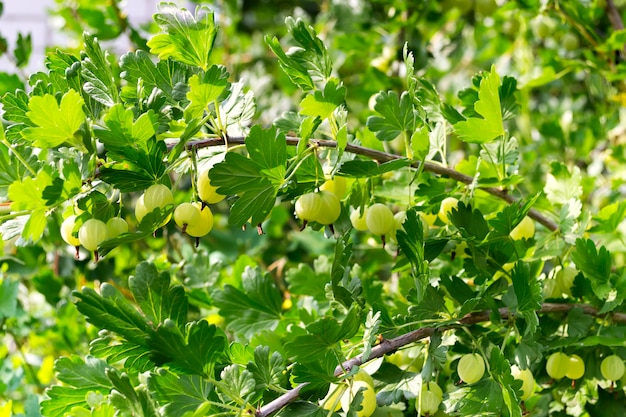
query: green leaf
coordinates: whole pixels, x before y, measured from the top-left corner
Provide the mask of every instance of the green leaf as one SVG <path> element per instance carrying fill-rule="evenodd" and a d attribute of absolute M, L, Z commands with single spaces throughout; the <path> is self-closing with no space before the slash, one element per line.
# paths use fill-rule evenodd
<path fill-rule="evenodd" d="M 28 63 L 32 50 L 32 39 L 30 33 L 24 36 L 20 31 L 17 36 L 16 45 L 13 53 L 15 60 L 15 65 L 20 68 L 25 67 Z"/>
<path fill-rule="evenodd" d="M 489 240 L 493 240 L 501 237 L 508 236 L 513 229 L 521 222 L 538 199 L 541 194 L 539 193 L 532 197 L 524 200 L 520 200 L 517 202 L 507 206 L 496 214 L 495 218 L 489 220 L 489 226 L 493 229 L 490 233 Z"/>
<path fill-rule="evenodd" d="M 158 118 L 151 110 L 140 115 L 135 122 L 132 109 L 125 109 L 122 104 L 114 104 L 104 117 L 104 122 L 108 129 L 94 128 L 95 136 L 99 138 L 109 151 L 118 152 L 123 152 L 128 146 L 139 150 L 148 151 L 148 139 L 155 135 L 158 124 Z"/>
<path fill-rule="evenodd" d="M 22 232 L 22 236 L 26 239 L 39 240 L 43 234 L 46 226 L 46 220 L 47 202 L 43 196 L 44 190 L 53 184 L 53 179 L 47 169 L 38 171 L 36 178 L 28 177 L 24 178 L 23 181 L 15 182 L 8 187 L 8 196 L 11 201 L 11 211 L 19 211 L 26 210 L 31 212 L 30 216 Z"/>
<path fill-rule="evenodd" d="M 294 83 L 299 86 L 302 90 L 307 91 L 314 89 L 316 82 L 325 82 L 330 77 L 332 69 L 332 63 L 330 57 L 324 44 L 317 35 L 313 27 L 307 24 L 299 18 L 294 20 L 292 17 L 287 17 L 285 22 L 289 32 L 298 46 L 295 48 L 291 48 L 287 54 L 284 53 L 277 38 L 270 39 L 269 36 L 265 38 L 266 42 L 279 59 L 279 64 L 283 70 Z"/>
<path fill-rule="evenodd" d="M 29 108 L 29 97 L 22 89 L 9 92 L 3 96 L 1 100 L 2 102 L 4 112 L 2 116 L 7 121 L 24 124 L 28 126 L 35 126 L 33 124 L 27 115 Z"/>
<path fill-rule="evenodd" d="M 41 402 L 41 408 L 43 415 L 54 417 L 61 417 L 65 415 L 75 407 L 79 407 L 90 408 L 86 401 L 87 394 L 90 392 L 96 392 L 106 395 L 111 390 L 112 385 L 105 372 L 109 367 L 104 361 L 88 356 L 83 360 L 76 356 L 59 358 L 55 363 L 55 368 L 58 380 L 63 382 L 67 386 L 56 386 L 46 391 L 48 398 Z"/>
<path fill-rule="evenodd" d="M 156 88 L 163 92 L 172 105 L 185 98 L 186 90 L 179 91 L 178 88 L 182 85 L 186 85 L 188 77 L 190 73 L 190 69 L 187 65 L 171 60 L 162 60 L 155 64 L 152 60 L 151 56 L 145 51 L 139 50 L 135 52 L 130 52 L 122 56 L 120 61 L 121 73 L 121 77 L 126 81 L 127 85 L 122 88 L 122 96 L 128 101 L 137 101 L 140 86 L 149 94 Z"/>
<path fill-rule="evenodd" d="M 416 128 L 419 117 L 419 112 L 414 108 L 412 100 L 408 92 L 403 92 L 399 98 L 395 91 L 382 91 L 375 96 L 375 102 L 374 109 L 382 116 L 372 116 L 368 117 L 366 124 L 371 131 L 375 133 L 377 138 L 382 141 L 389 141 L 394 139 L 402 133 L 411 134 Z"/>
<path fill-rule="evenodd" d="M 148 327 L 148 323 L 145 317 L 140 314 L 116 288 L 109 284 L 103 283 L 100 289 L 100 294 L 89 288 L 85 288 L 80 292 L 73 293 L 78 299 L 76 306 L 79 311 L 85 316 L 86 320 L 101 329 L 107 329 L 116 333 L 123 337 L 128 341 L 141 346 L 145 346 L 145 333 Z"/>
<path fill-rule="evenodd" d="M 254 126 L 245 142 L 250 158 L 234 153 L 227 153 L 224 160 L 213 167 L 210 172 L 211 183 L 218 188 L 219 193 L 225 195 L 241 194 L 230 209 L 229 224 L 241 226 L 250 220 L 252 224 L 259 224 L 266 219 L 274 205 L 278 190 L 284 181 L 286 157 L 286 143 L 284 135 L 274 127 L 267 130 Z"/>
<path fill-rule="evenodd" d="M 611 260 L 609 251 L 604 246 L 600 246 L 599 251 L 592 240 L 579 238 L 572 253 L 572 259 L 576 265 L 577 269 L 584 273 L 586 277 L 590 280 L 593 291 L 598 298 L 602 300 L 606 299 L 612 288 L 610 280 L 611 276 Z"/>
<path fill-rule="evenodd" d="M 24 138 L 32 142 L 34 146 L 45 148 L 52 147 L 56 147 L 66 142 L 80 149 L 84 149 L 82 142 L 73 136 L 79 129 L 81 125 L 85 120 L 85 115 L 82 107 L 84 102 L 80 94 L 73 90 L 71 90 L 64 94 L 59 105 L 54 95 L 35 96 L 31 98 L 28 105 L 29 109 L 26 115 L 36 127 L 28 127 L 21 132 Z"/>
<path fill-rule="evenodd" d="M 310 296 L 319 301 L 323 301 L 326 299 L 324 287 L 330 282 L 330 276 L 327 271 L 321 271 L 317 269 L 313 270 L 308 264 L 300 264 L 295 268 L 288 269 L 285 275 L 285 279 L 288 284 L 289 291 L 293 294 L 306 295 Z M 319 262 L 319 258 L 314 263 Z"/>
<path fill-rule="evenodd" d="M 218 411 L 211 407 L 206 409 L 210 395 L 213 391 L 213 385 L 204 379 L 196 375 L 184 375 L 176 374 L 168 370 L 160 369 L 156 373 L 152 373 L 148 380 L 148 388 L 154 395 L 156 400 L 162 405 L 165 416 L 174 417 L 183 417 L 187 413 L 192 413 L 198 410 L 202 407 L 203 412 L 207 414 Z"/>
<path fill-rule="evenodd" d="M 107 58 L 107 53 L 102 51 L 101 47 L 97 39 L 89 34 L 85 33 L 83 37 L 84 39 L 85 50 L 87 57 L 82 61 L 81 70 L 81 74 L 86 81 L 83 87 L 84 91 L 92 98 L 96 101 L 108 107 L 113 106 L 118 100 L 118 88 L 116 84 L 110 64 Z"/>
<path fill-rule="evenodd" d="M 196 117 L 203 117 L 203 112 L 207 110 L 209 105 L 218 99 L 222 95 L 229 85 L 228 79 L 229 74 L 224 66 L 220 65 L 214 65 L 201 76 L 194 75 L 188 80 L 189 90 L 186 96 L 190 103 L 186 110 Z"/>
<path fill-rule="evenodd" d="M 348 313 L 341 323 L 332 317 L 324 317 L 306 326 L 307 334 L 295 336 L 295 337 L 286 341 L 284 346 L 287 353 L 297 361 L 301 361 L 308 362 L 326 354 L 329 351 L 336 349 L 338 343 L 345 339 L 349 339 L 355 335 L 359 329 L 360 323 L 358 308 L 354 307 L 348 311 Z"/>
<path fill-rule="evenodd" d="M 293 59 L 283 51 L 279 41 L 276 37 L 272 38 L 266 35 L 265 40 L 271 50 L 275 53 L 279 60 L 279 64 L 281 68 L 290 79 L 290 80 L 304 91 L 314 90 L 315 85 L 305 65 L 297 60 Z"/>
<path fill-rule="evenodd" d="M 109 162 L 100 168 L 100 178 L 113 186 L 123 192 L 141 191 L 158 182 L 165 173 L 166 167 L 164 160 L 164 156 L 167 150 L 166 144 L 162 141 L 151 138 L 147 144 L 147 151 L 130 147 L 124 147 L 108 153 L 109 159 L 122 162 Z"/>
<path fill-rule="evenodd" d="M 164 60 L 171 57 L 175 60 L 186 64 L 201 67 L 204 71 L 208 68 L 211 53 L 217 32 L 217 28 L 214 22 L 214 13 L 206 6 L 200 6 L 196 8 L 195 16 L 185 9 L 178 8 L 175 3 L 161 3 L 158 8 L 158 13 L 154 15 L 154 20 L 165 33 L 154 36 L 147 42 L 151 53 L 158 55 L 159 59 Z"/>
<path fill-rule="evenodd" d="M 448 216 L 453 225 L 458 228 L 464 238 L 471 240 L 475 240 L 477 243 L 483 241 L 489 232 L 489 227 L 482 214 L 478 209 L 472 209 L 471 205 L 466 206 L 463 202 L 459 202 L 457 207 L 452 209 Z"/>
<path fill-rule="evenodd" d="M 284 378 L 282 373 L 285 369 L 284 361 L 280 353 L 276 352 L 270 353 L 270 348 L 267 346 L 257 346 L 254 351 L 254 361 L 247 364 L 247 369 L 253 376 L 256 382 L 256 391 L 264 390 L 272 386 L 279 386 Z"/>
<path fill-rule="evenodd" d="M 570 338 L 578 339 L 588 335 L 592 325 L 595 320 L 591 315 L 585 314 L 581 308 L 576 307 L 570 310 L 567 315 L 567 333 Z"/>
<path fill-rule="evenodd" d="M 251 372 L 245 369 L 243 369 L 238 365 L 234 364 L 226 367 L 220 374 L 221 382 L 219 386 L 219 391 L 222 397 L 226 402 L 231 401 L 239 403 L 243 400 L 249 401 L 250 396 L 255 393 L 256 383 Z"/>
<path fill-rule="evenodd" d="M 410 138 L 411 148 L 414 155 L 414 159 L 420 160 L 424 160 L 428 154 L 430 149 L 430 137 L 428 129 L 426 127 L 422 127 L 414 132 Z"/>
<path fill-rule="evenodd" d="M 227 349 L 227 339 L 222 330 L 204 320 L 191 322 L 183 329 L 179 328 L 173 320 L 166 319 L 161 326 L 150 332 L 147 344 L 151 348 L 153 357 L 157 363 L 167 363 L 171 367 L 180 369 L 182 372 L 206 377 L 212 374 L 216 363 L 221 360 Z"/>
<path fill-rule="evenodd" d="M 156 405 L 153 398 L 145 386 L 139 386 L 136 388 L 128 375 L 124 373 L 120 375 L 112 369 L 106 373 L 112 383 L 114 388 L 109 398 L 109 403 L 113 405 L 118 412 L 123 415 L 135 415 L 145 417 L 160 417 L 156 410 Z"/>
<path fill-rule="evenodd" d="M 326 119 L 340 106 L 344 103 L 346 94 L 346 88 L 335 79 L 331 79 L 326 84 L 323 92 L 318 90 L 306 96 L 300 103 L 301 109 L 300 113 L 305 116 L 320 117 L 320 119 Z"/>
<path fill-rule="evenodd" d="M 530 268 L 528 264 L 522 261 L 518 261 L 511 272 L 511 278 L 517 301 L 517 311 L 523 315 L 527 322 L 526 334 L 533 334 L 539 324 L 535 311 L 541 308 L 542 295 L 541 288 L 536 276 L 531 276 L 530 272 Z"/>
<path fill-rule="evenodd" d="M 15 280 L 11 280 L 5 277 L 0 282 L 0 320 L 11 318 L 15 316 L 17 312 L 17 298 L 19 285 L 19 281 Z"/>
<path fill-rule="evenodd" d="M 166 272 L 158 272 L 154 264 L 147 262 L 143 262 L 136 266 L 135 275 L 130 277 L 128 284 L 132 294 L 147 319 L 156 324 L 162 323 L 167 319 L 173 320 L 179 328 L 182 328 L 186 322 L 187 312 L 187 300 L 183 286 L 176 286 L 170 287 L 170 275 Z"/>
<path fill-rule="evenodd" d="M 233 331 L 239 336 L 247 340 L 263 330 L 274 330 L 280 321 L 280 315 L 282 308 L 282 296 L 274 284 L 273 280 L 267 275 L 262 274 L 260 270 L 247 267 L 242 276 L 243 291 L 227 284 L 223 289 L 214 291 L 213 298 L 215 306 L 220 309 L 220 313 L 226 320 L 228 330 Z"/>
<path fill-rule="evenodd" d="M 343 162 L 339 171 L 340 174 L 356 178 L 366 178 L 384 174 L 385 173 L 394 171 L 410 165 L 410 160 L 406 159 L 398 159 L 380 164 L 370 160 L 355 160 L 357 159 Z"/>
<path fill-rule="evenodd" d="M 582 175 L 579 167 L 573 166 L 570 172 L 567 166 L 562 163 L 554 161 L 550 167 L 550 171 L 547 175 L 544 191 L 549 201 L 554 204 L 568 204 L 572 199 L 579 200 L 582 194 Z"/>
<path fill-rule="evenodd" d="M 402 225 L 403 227 L 397 230 L 396 235 L 400 249 L 403 255 L 407 257 L 413 268 L 414 277 L 420 277 L 427 273 L 428 269 L 427 264 L 424 259 L 424 240 L 423 225 L 421 221 L 418 217 L 415 209 L 408 210 L 406 219 Z M 418 287 L 418 292 L 417 301 L 421 300 L 422 294 Z"/>
<path fill-rule="evenodd" d="M 484 75 L 480 83 L 478 94 L 478 99 L 474 105 L 474 111 L 483 118 L 471 117 L 454 125 L 455 131 L 461 140 L 471 143 L 487 143 L 505 134 L 503 123 L 502 111 L 501 111 L 499 90 L 500 84 L 500 78 L 495 70 L 495 66 L 492 66 L 491 71 Z"/>
<path fill-rule="evenodd" d="M 378 340 L 379 328 L 382 322 L 380 317 L 381 315 L 380 311 L 378 311 L 373 315 L 373 311 L 369 311 L 365 320 L 364 326 L 363 339 L 363 350 L 361 354 L 364 362 L 368 360 L 371 353 L 371 349 L 375 344 Z"/>

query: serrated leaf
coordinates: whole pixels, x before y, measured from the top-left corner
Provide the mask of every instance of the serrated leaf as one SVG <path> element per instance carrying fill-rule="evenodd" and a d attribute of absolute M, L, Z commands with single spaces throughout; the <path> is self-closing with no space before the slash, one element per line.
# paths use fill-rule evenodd
<path fill-rule="evenodd" d="M 118 90 L 110 64 L 107 58 L 107 53 L 102 51 L 101 47 L 97 39 L 89 34 L 85 33 L 83 37 L 87 57 L 82 61 L 81 70 L 81 75 L 86 81 L 83 87 L 84 91 L 94 100 L 108 107 L 110 107 L 118 101 Z"/>
<path fill-rule="evenodd" d="M 157 363 L 168 363 L 170 367 L 179 369 L 186 373 L 200 375 L 206 377 L 212 374 L 214 366 L 224 355 L 228 346 L 226 337 L 222 330 L 204 320 L 189 323 L 184 329 L 177 327 L 173 320 L 166 319 L 162 325 L 149 332 L 148 345 L 152 350 L 152 355 Z"/>
<path fill-rule="evenodd" d="M 20 123 L 30 126 L 35 126 L 33 124 L 27 115 L 29 108 L 29 96 L 21 89 L 14 92 L 9 92 L 3 96 L 1 99 L 3 107 L 3 119 L 11 122 Z"/>
<path fill-rule="evenodd" d="M 609 251 L 602 245 L 598 250 L 592 240 L 579 238 L 576 241 L 575 247 L 572 253 L 572 259 L 576 265 L 577 269 L 584 273 L 586 277 L 590 280 L 593 291 L 600 300 L 606 299 L 612 288 L 610 281 L 611 275 L 611 260 Z"/>
<path fill-rule="evenodd" d="M 158 12 L 154 15 L 154 20 L 165 33 L 152 37 L 147 44 L 150 48 L 150 52 L 157 55 L 162 60 L 170 58 L 189 65 L 194 65 L 206 70 L 209 65 L 210 56 L 217 32 L 217 28 L 214 22 L 214 13 L 206 6 L 200 6 L 196 8 L 195 16 L 185 9 L 181 9 L 174 3 L 161 3 L 158 8 Z"/>
<path fill-rule="evenodd" d="M 109 284 L 105 283 L 101 285 L 100 294 L 96 293 L 93 289 L 85 288 L 80 292 L 73 293 L 78 299 L 76 306 L 79 311 L 87 318 L 85 319 L 99 328 L 107 329 L 117 333 L 129 341 L 137 345 L 145 345 L 145 331 L 148 326 L 146 318 L 141 315 L 117 289 Z"/>
<path fill-rule="evenodd" d="M 411 209 L 406 212 L 407 216 L 400 229 L 397 230 L 396 235 L 400 249 L 403 255 L 407 257 L 413 268 L 413 272 L 415 277 L 423 276 L 427 271 L 427 267 L 424 260 L 424 252 L 423 225 L 420 219 L 418 219 L 416 209 Z M 418 287 L 418 294 L 417 299 L 421 301 L 422 293 Z"/>
<path fill-rule="evenodd" d="M 194 75 L 188 80 L 189 90 L 186 96 L 190 103 L 185 110 L 197 117 L 202 117 L 205 110 L 222 95 L 229 85 L 228 79 L 229 74 L 224 66 L 220 65 L 212 65 L 202 76 Z"/>
<path fill-rule="evenodd" d="M 81 125 L 85 120 L 85 115 L 82 108 L 84 101 L 78 92 L 71 90 L 64 94 L 59 105 L 54 96 L 49 94 L 42 96 L 35 96 L 30 99 L 28 106 L 29 110 L 26 114 L 31 121 L 37 127 L 28 127 L 22 130 L 22 135 L 35 146 L 45 148 L 52 147 L 56 147 L 66 142 L 80 149 L 84 149 L 82 142 L 73 136 L 79 129 Z"/>
<path fill-rule="evenodd" d="M 285 369 L 284 361 L 280 353 L 276 352 L 270 353 L 270 348 L 267 346 L 257 346 L 254 351 L 254 361 L 247 364 L 247 369 L 253 376 L 256 382 L 256 390 L 258 391 L 266 389 L 271 386 L 279 386 L 283 378 L 283 372 Z"/>
<path fill-rule="evenodd" d="M 114 387 L 109 398 L 109 403 L 113 405 L 118 412 L 124 415 L 136 415 L 144 417 L 160 417 L 156 410 L 156 405 L 153 398 L 145 386 L 141 386 L 135 387 L 127 374 L 120 374 L 112 369 L 107 371 L 107 375 L 111 381 Z"/>
<path fill-rule="evenodd" d="M 307 95 L 300 103 L 301 108 L 300 113 L 306 116 L 320 117 L 320 119 L 326 119 L 334 112 L 336 108 L 340 106 L 344 103 L 346 94 L 346 88 L 335 79 L 331 79 L 326 84 L 323 91 L 316 90 L 311 94 Z"/>
<path fill-rule="evenodd" d="M 464 238 L 467 239 L 476 241 L 477 243 L 483 241 L 489 232 L 489 227 L 481 212 L 477 209 L 472 209 L 471 205 L 466 206 L 463 202 L 459 202 L 457 207 L 452 209 L 448 216 L 453 225 L 458 228 Z"/>
<path fill-rule="evenodd" d="M 59 381 L 64 382 L 68 386 L 56 386 L 46 391 L 47 398 L 41 404 L 43 415 L 54 417 L 61 417 L 71 410 L 75 407 L 81 407 L 90 408 L 85 400 L 89 392 L 99 392 L 104 395 L 108 394 L 112 387 L 111 382 L 106 375 L 106 371 L 109 367 L 104 361 L 88 356 L 83 360 L 75 355 L 70 358 L 66 357 L 58 359 L 55 363 L 55 367 Z"/>
<path fill-rule="evenodd" d="M 385 173 L 394 171 L 410 165 L 410 160 L 406 159 L 398 159 L 380 164 L 370 160 L 355 160 L 357 159 L 343 162 L 339 171 L 340 174 L 356 178 L 365 178 L 384 174 Z"/>
<path fill-rule="evenodd" d="M 109 151 L 117 152 L 124 151 L 124 148 L 130 147 L 148 152 L 148 140 L 155 135 L 158 124 L 158 118 L 151 110 L 142 114 L 134 121 L 134 115 L 131 109 L 125 109 L 122 104 L 114 104 L 104 117 L 104 123 L 108 129 L 96 128 L 94 130 L 95 136 L 99 138 Z"/>
<path fill-rule="evenodd" d="M 262 330 L 274 330 L 279 323 L 282 306 L 282 296 L 269 276 L 262 274 L 258 269 L 246 268 L 242 276 L 243 291 L 227 284 L 223 289 L 218 289 L 213 292 L 214 305 L 220 309 L 220 314 L 226 319 L 227 329 L 236 332 L 239 336 L 248 340 Z"/>
<path fill-rule="evenodd" d="M 221 382 L 218 390 L 220 394 L 225 402 L 233 401 L 238 403 L 244 400 L 249 401 L 249 396 L 255 393 L 256 383 L 251 372 L 245 369 L 242 369 L 239 365 L 233 364 L 224 368 L 220 374 Z"/>
<path fill-rule="evenodd" d="M 208 404 L 209 397 L 213 391 L 213 385 L 204 379 L 196 375 L 180 375 L 164 369 L 160 369 L 157 373 L 152 373 L 148 380 L 148 386 L 151 392 L 154 393 L 155 398 L 163 407 L 164 415 L 171 417 L 183 417 L 189 412 L 193 413 L 201 407 L 206 414 L 217 411 L 212 407 L 205 409 Z"/>
<path fill-rule="evenodd" d="M 358 308 L 352 307 L 348 312 L 345 318 L 340 322 L 331 317 L 324 317 L 306 326 L 307 334 L 297 336 L 292 339 L 286 341 L 284 347 L 289 356 L 295 358 L 296 361 L 310 361 L 318 357 L 325 355 L 328 351 L 333 350 L 340 341 L 353 337 L 359 329 L 360 323 Z"/>
<path fill-rule="evenodd" d="M 579 339 L 588 334 L 591 327 L 595 320 L 591 315 L 585 314 L 582 309 L 577 307 L 570 310 L 567 315 L 567 333 L 570 338 Z"/>
<path fill-rule="evenodd" d="M 156 88 L 163 92 L 166 96 L 169 102 L 173 104 L 185 98 L 187 81 L 191 69 L 185 64 L 171 60 L 162 60 L 155 64 L 148 53 L 141 50 L 134 52 L 130 52 L 122 56 L 120 62 L 121 76 L 128 84 L 122 88 L 122 95 L 124 99 L 136 101 L 137 97 L 140 79 L 143 88 L 149 93 Z M 185 89 L 180 92 L 176 90 L 185 85 Z"/>
<path fill-rule="evenodd" d="M 47 202 L 44 196 L 45 189 L 53 184 L 53 178 L 46 169 L 38 171 L 36 178 L 26 177 L 21 181 L 17 181 L 10 185 L 8 189 L 8 196 L 11 201 L 11 211 L 30 211 L 30 216 L 26 222 L 21 235 L 26 239 L 39 240 L 43 234 L 46 226 L 46 220 Z"/>
<path fill-rule="evenodd" d="M 552 162 L 550 171 L 547 175 L 544 191 L 549 201 L 554 204 L 568 204 L 572 199 L 579 200 L 582 194 L 582 178 L 579 166 L 573 166 L 570 171 L 565 165 L 559 162 Z"/>
<path fill-rule="evenodd" d="M 266 219 L 274 205 L 278 190 L 284 180 L 286 157 L 286 144 L 284 134 L 278 132 L 275 126 L 266 131 L 256 126 L 251 129 L 250 134 L 246 140 L 246 147 L 250 155 L 250 159 L 235 153 L 227 153 L 224 160 L 213 167 L 210 172 L 210 179 L 212 184 L 217 187 L 220 194 L 227 195 L 239 194 L 240 195 L 231 208 L 229 223 L 233 225 L 242 226 L 249 220 L 254 224 L 259 224 Z"/>
<path fill-rule="evenodd" d="M 319 301 L 325 301 L 325 293 L 324 286 L 330 282 L 330 274 L 315 270 L 313 270 L 308 264 L 300 264 L 295 268 L 291 268 L 286 271 L 285 277 L 290 293 L 310 296 Z"/>
<path fill-rule="evenodd" d="M 474 104 L 474 111 L 483 118 L 474 117 L 470 117 L 463 121 L 457 122 L 454 126 L 455 131 L 461 140 L 471 143 L 487 143 L 505 134 L 499 94 L 500 78 L 495 70 L 495 66 L 492 66 L 491 71 L 483 76 L 478 92 L 478 99 Z"/>
<path fill-rule="evenodd" d="M 530 198 L 522 200 L 507 206 L 496 214 L 495 218 L 489 220 L 489 226 L 493 229 L 490 233 L 489 240 L 498 238 L 509 235 L 512 230 L 522 221 L 541 194 L 539 193 Z"/>
<path fill-rule="evenodd" d="M 112 160 L 121 162 L 109 162 L 100 168 L 100 179 L 112 185 L 116 188 L 123 192 L 141 191 L 156 183 L 165 173 L 166 167 L 164 161 L 164 156 L 167 150 L 165 142 L 151 138 L 147 144 L 147 151 L 130 147 L 124 147 L 108 153 L 108 157 Z"/>
<path fill-rule="evenodd" d="M 15 65 L 20 68 L 25 67 L 28 63 L 32 50 L 32 39 L 30 33 L 25 36 L 19 31 L 16 41 L 16 45 L 14 50 L 13 55 L 15 59 Z"/>
<path fill-rule="evenodd" d="M 412 100 L 408 92 L 403 92 L 399 98 L 395 91 L 381 92 L 375 96 L 375 102 L 374 109 L 382 116 L 372 116 L 368 117 L 366 124 L 369 129 L 374 132 L 377 138 L 382 141 L 389 141 L 394 139 L 403 132 L 413 132 L 416 128 L 419 117 L 419 112 L 414 108 Z"/>
<path fill-rule="evenodd" d="M 135 275 L 130 277 L 128 284 L 132 294 L 147 319 L 156 324 L 164 322 L 167 319 L 171 319 L 176 323 L 178 327 L 182 327 L 186 321 L 187 311 L 187 300 L 183 286 L 176 286 L 170 287 L 170 275 L 166 272 L 158 272 L 154 264 L 146 262 L 141 262 L 136 268 Z"/>
<path fill-rule="evenodd" d="M 527 322 L 526 334 L 533 334 L 539 324 L 535 311 L 541 308 L 542 294 L 540 284 L 535 276 L 531 276 L 529 265 L 524 262 L 518 261 L 511 272 L 511 278 L 517 301 L 517 311 L 523 315 Z"/>
<path fill-rule="evenodd" d="M 330 57 L 324 44 L 317 35 L 313 27 L 307 24 L 299 18 L 294 20 L 292 17 L 287 17 L 285 22 L 289 32 L 298 46 L 290 49 L 287 53 L 283 52 L 279 42 L 276 38 L 271 39 L 268 37 L 265 38 L 267 44 L 278 57 L 280 66 L 290 79 L 304 91 L 308 91 L 314 89 L 316 82 L 324 82 L 330 77 L 332 69 L 332 63 Z"/>
<path fill-rule="evenodd" d="M 267 177 L 279 186 L 282 183 L 285 171 L 285 165 L 287 157 L 286 142 L 285 136 L 274 127 L 267 129 L 262 129 L 260 126 L 256 125 L 251 128 L 248 136 L 245 140 L 246 148 L 252 160 L 260 167 L 260 171 L 269 174 Z"/>

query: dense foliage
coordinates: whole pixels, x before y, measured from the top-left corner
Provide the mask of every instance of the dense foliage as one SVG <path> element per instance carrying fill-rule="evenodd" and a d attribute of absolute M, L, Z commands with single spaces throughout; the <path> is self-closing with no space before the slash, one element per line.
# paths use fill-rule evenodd
<path fill-rule="evenodd" d="M 3 243 L 0 277 L 0 416 L 272 416 L 579 416 L 622 416 L 626 414 L 626 243 L 624 187 L 626 95 L 624 4 L 610 0 L 495 0 L 270 2 L 202 2 L 194 12 L 162 2 L 151 25 L 133 27 L 116 0 L 59 2 L 54 13 L 81 42 L 80 49 L 60 48 L 48 51 L 44 72 L 23 76 L 30 54 L 30 36 L 21 33 L 15 46 L 0 38 L 0 52 L 10 57 L 17 70 L 0 74 L 3 129 L 0 134 L 0 231 Z M 107 41 L 126 38 L 134 49 L 118 56 L 107 49 Z"/>

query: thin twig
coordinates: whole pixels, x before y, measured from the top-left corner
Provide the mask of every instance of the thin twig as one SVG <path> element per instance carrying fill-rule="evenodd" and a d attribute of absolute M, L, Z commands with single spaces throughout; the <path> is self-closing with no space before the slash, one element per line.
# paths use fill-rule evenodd
<path fill-rule="evenodd" d="M 402 156 L 376 150 L 352 144 L 347 144 L 345 148 L 346 152 L 366 157 L 381 163 L 389 162 L 394 160 L 405 159 Z M 447 167 L 438 164 L 433 162 L 426 161 L 424 164 L 424 170 L 432 173 L 451 178 L 459 182 L 466 184 L 471 184 L 474 178 Z M 224 145 L 224 140 L 220 138 L 211 138 L 193 141 L 189 141 L 185 146 L 189 149 L 196 149 L 208 147 Z M 535 209 L 531 209 L 527 215 L 532 218 L 552 231 L 556 231 L 559 227 L 556 223 Z M 505 190 L 494 187 L 481 187 L 480 189 L 501 199 L 510 204 L 519 201 Z M 310 144 L 318 147 L 337 148 L 337 142 L 333 140 L 310 139 Z M 245 144 L 245 138 L 240 136 L 238 137 L 229 136 L 229 144 Z M 297 146 L 300 140 L 298 137 L 286 137 L 287 144 L 291 146 Z M 410 165 L 415 168 L 419 168 L 420 161 L 415 161 Z M 170 144 L 169 147 L 173 148 L 176 144 Z"/>
<path fill-rule="evenodd" d="M 378 345 L 372 348 L 371 352 L 366 361 L 360 355 L 346 361 L 335 368 L 334 376 L 340 376 L 349 371 L 355 366 L 359 366 L 366 362 L 393 352 L 404 346 L 431 336 L 437 331 L 444 331 L 463 326 L 471 325 L 492 320 L 492 311 L 487 310 L 468 314 L 455 323 L 437 328 L 431 327 L 421 328 L 391 339 L 385 339 Z M 543 303 L 537 314 L 566 313 L 575 308 L 581 309 L 586 314 L 596 317 L 610 317 L 613 323 L 626 324 L 626 313 L 600 314 L 598 309 L 589 305 L 575 304 Z M 297 399 L 300 392 L 308 383 L 303 383 L 257 410 L 255 417 L 268 417 Z M 498 310 L 500 316 L 504 321 L 513 318 L 515 314 L 505 307 Z"/>

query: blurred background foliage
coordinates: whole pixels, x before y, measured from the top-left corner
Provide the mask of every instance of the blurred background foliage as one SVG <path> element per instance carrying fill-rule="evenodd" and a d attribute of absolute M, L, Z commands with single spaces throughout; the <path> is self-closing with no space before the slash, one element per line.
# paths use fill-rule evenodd
<path fill-rule="evenodd" d="M 626 11 L 626 2 L 609 0 L 443 0 L 381 0 L 269 1 L 202 1 L 214 8 L 220 29 L 211 61 L 227 66 L 233 80 L 240 80 L 253 92 L 257 103 L 256 122 L 269 126 L 286 111 L 297 111 L 302 95 L 282 71 L 263 38 L 277 36 L 285 46 L 290 43 L 284 22 L 287 16 L 299 17 L 312 25 L 329 48 L 336 75 L 346 86 L 350 133 L 366 146 L 394 153 L 403 153 L 402 144 L 378 142 L 364 124 L 372 112 L 372 96 L 382 90 L 404 91 L 406 84 L 403 46 L 414 52 L 416 72 L 435 87 L 445 102 L 462 112 L 470 111 L 473 75 L 494 65 L 499 72 L 518 79 L 517 112 L 507 126 L 519 145 L 516 188 L 525 196 L 542 191 L 547 174 L 559 169 L 536 160 L 559 162 L 568 168 L 581 170 L 582 199 L 588 212 L 581 221 L 597 225 L 596 233 L 616 256 L 618 268 L 626 261 L 624 217 L 624 188 L 626 149 L 626 64 L 624 60 L 626 33 L 618 27 Z M 297 281 L 295 269 L 300 262 L 315 266 L 318 273 L 328 272 L 327 258 L 335 246 L 320 233 L 310 230 L 293 234 L 299 227 L 288 204 L 277 206 L 264 226 L 265 234 L 259 236 L 253 226 L 243 231 L 227 227 L 228 204 L 218 205 L 216 229 L 195 248 L 192 241 L 176 232 L 172 223 L 154 238 L 119 247 L 95 266 L 83 253 L 82 261 L 74 261 L 72 248 L 66 248 L 57 232 L 61 218 L 49 217 L 50 231 L 38 246 L 16 241 L 5 242 L 0 261 L 0 398 L 13 400 L 14 412 L 36 417 L 44 389 L 54 381 L 52 363 L 57 356 L 88 353 L 88 341 L 96 337 L 70 301 L 70 291 L 107 280 L 124 292 L 137 263 L 148 258 L 164 269 L 169 269 L 187 289 L 195 314 L 220 324 L 208 293 L 211 287 L 228 283 L 239 286 L 236 276 L 247 265 L 260 265 L 271 273 L 288 298 L 286 279 Z M 124 14 L 124 4 L 115 0 L 58 0 L 49 15 L 60 20 L 69 45 L 78 45 L 84 30 L 106 42 L 125 37 L 133 49 L 146 49 L 146 40 L 158 30 L 153 22 L 133 27 Z M 360 235 L 353 252 L 368 297 L 372 299 L 392 273 L 393 254 L 371 238 Z M 30 77 L 21 70 L 28 63 L 31 45 L 27 33 L 13 46 L 0 37 L 0 53 L 9 56 L 16 68 L 0 73 L 0 93 L 34 88 L 38 77 Z M 440 162 L 472 175 L 476 170 L 478 147 L 454 139 L 449 126 L 442 131 L 445 148 Z M 459 185 L 442 179 L 430 188 L 422 187 L 426 199 L 436 205 L 444 192 L 454 194 Z M 386 181 L 379 194 L 392 198 L 394 181 L 401 183 L 407 173 L 399 172 L 371 180 L 373 188 Z M 553 236 L 545 230 L 536 246 L 559 250 Z M 503 203 L 488 198 L 481 208 L 487 212 L 497 212 Z M 463 263 L 451 255 L 451 262 L 440 266 L 442 271 L 457 271 Z M 548 199 L 542 196 L 536 207 L 559 212 Z M 60 49 L 77 55 L 81 48 L 58 45 Z M 346 230 L 349 220 L 345 212 L 337 228 Z M 594 220 L 611 220 L 616 227 L 600 226 Z M 112 50 L 110 60 L 117 69 L 119 57 Z M 188 201 L 188 194 L 178 193 L 177 202 Z"/>

